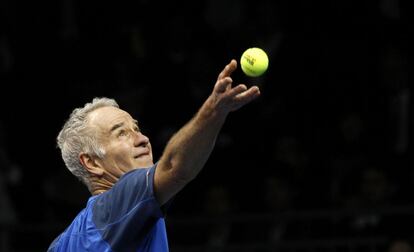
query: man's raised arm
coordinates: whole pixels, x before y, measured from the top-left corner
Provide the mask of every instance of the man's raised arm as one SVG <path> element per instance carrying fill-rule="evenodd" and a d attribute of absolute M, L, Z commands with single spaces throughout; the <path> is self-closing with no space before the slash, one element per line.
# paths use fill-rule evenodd
<path fill-rule="evenodd" d="M 229 113 L 236 110 L 250 102 L 259 96 L 260 92 L 259 88 L 255 86 L 248 88 L 243 84 L 232 86 L 233 81 L 230 76 L 237 67 L 237 62 L 233 59 L 222 71 L 219 75 L 212 92 L 193 118 L 187 123 L 171 138 L 166 146 L 157 166 L 154 179 L 155 194 L 161 206 L 178 192 L 190 181 L 196 177 L 207 161 L 214 147 L 216 139 Z"/>

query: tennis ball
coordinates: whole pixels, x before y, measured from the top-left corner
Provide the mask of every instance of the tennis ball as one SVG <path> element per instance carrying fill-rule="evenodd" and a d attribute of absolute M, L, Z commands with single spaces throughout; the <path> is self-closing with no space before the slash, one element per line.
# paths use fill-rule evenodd
<path fill-rule="evenodd" d="M 259 48 L 255 47 L 246 50 L 242 55 L 240 61 L 241 68 L 244 73 L 248 76 L 253 77 L 257 77 L 261 75 L 267 70 L 269 61 L 267 55 L 265 51 Z"/>

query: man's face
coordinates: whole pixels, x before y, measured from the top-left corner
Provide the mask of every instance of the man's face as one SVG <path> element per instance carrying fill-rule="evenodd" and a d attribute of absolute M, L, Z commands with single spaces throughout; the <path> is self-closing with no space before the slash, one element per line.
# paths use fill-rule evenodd
<path fill-rule="evenodd" d="M 148 138 L 141 133 L 136 120 L 135 120 L 126 112 L 118 108 L 112 107 L 103 107 L 94 111 L 89 114 L 89 123 L 93 130 L 97 130 L 98 136 L 101 144 L 105 151 L 105 155 L 103 159 L 98 159 L 97 162 L 106 172 L 118 178 L 132 169 L 149 167 L 153 165 L 153 159 L 151 146 Z"/>

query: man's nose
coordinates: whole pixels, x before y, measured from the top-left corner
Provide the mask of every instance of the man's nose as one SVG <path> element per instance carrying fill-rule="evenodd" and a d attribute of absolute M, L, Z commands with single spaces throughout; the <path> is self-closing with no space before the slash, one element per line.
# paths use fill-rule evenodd
<path fill-rule="evenodd" d="M 149 142 L 149 138 L 142 133 L 141 132 L 137 132 L 135 133 L 134 144 L 136 146 L 143 145 L 147 145 Z"/>

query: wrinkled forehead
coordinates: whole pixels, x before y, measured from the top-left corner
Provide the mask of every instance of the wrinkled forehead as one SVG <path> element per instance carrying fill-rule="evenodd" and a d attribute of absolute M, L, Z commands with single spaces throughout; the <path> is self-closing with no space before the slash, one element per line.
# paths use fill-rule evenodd
<path fill-rule="evenodd" d="M 115 107 L 106 107 L 102 107 L 95 110 L 88 114 L 88 122 L 89 126 L 99 129 L 102 133 L 107 132 L 109 133 L 111 129 L 114 125 L 122 124 L 128 124 L 135 121 L 130 114 L 125 111 Z"/>

